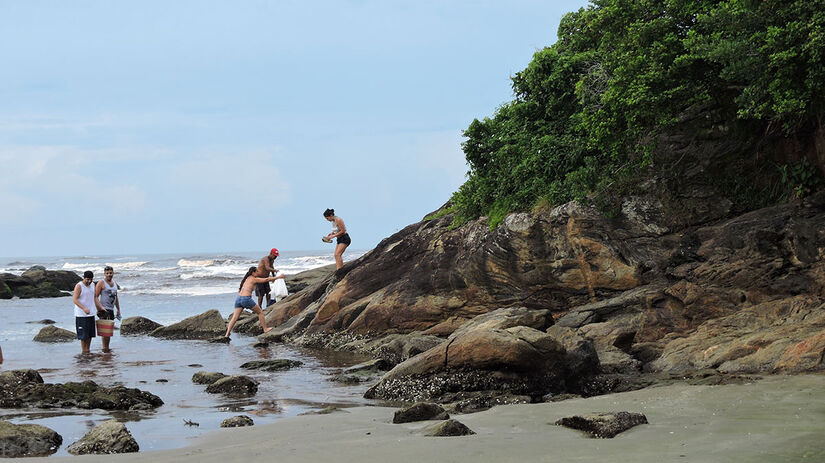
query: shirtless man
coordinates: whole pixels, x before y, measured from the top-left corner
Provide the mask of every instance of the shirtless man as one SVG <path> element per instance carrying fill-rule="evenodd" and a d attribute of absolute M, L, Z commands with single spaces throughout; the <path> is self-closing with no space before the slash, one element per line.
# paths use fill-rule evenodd
<path fill-rule="evenodd" d="M 279 252 L 277 248 L 272 248 L 269 255 L 263 257 L 258 264 L 255 276 L 259 278 L 266 278 L 277 273 L 277 271 L 273 267 L 274 260 L 279 256 Z M 269 281 L 263 281 L 255 284 L 255 291 L 258 297 L 258 306 L 263 307 L 267 307 L 272 304 L 270 293 L 271 291 Z M 265 294 L 266 296 L 267 305 L 265 306 L 261 305 Z"/>

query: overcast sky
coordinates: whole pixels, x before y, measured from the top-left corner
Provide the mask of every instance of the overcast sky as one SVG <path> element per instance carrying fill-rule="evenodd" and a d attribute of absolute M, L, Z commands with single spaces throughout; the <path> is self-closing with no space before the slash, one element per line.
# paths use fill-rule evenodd
<path fill-rule="evenodd" d="M 0 256 L 104 255 L 164 252 L 209 252 L 330 249 L 319 240 L 330 228 L 321 213 L 330 206 L 344 219 L 356 249 L 369 249 L 386 237 L 441 206 L 463 181 L 467 168 L 460 146 L 462 130 L 474 119 L 492 115 L 496 107 L 512 97 L 509 77 L 526 66 L 536 50 L 553 43 L 561 16 L 588 4 L 584 1 L 511 0 L 507 1 L 250 1 L 74 1 L 0 0 L 0 252 Z"/>

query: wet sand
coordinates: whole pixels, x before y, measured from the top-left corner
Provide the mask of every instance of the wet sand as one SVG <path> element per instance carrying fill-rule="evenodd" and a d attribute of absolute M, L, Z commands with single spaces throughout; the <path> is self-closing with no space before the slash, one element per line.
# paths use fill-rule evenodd
<path fill-rule="evenodd" d="M 674 385 L 584 399 L 576 399 L 555 403 L 501 406 L 479 413 L 453 416 L 478 434 L 464 437 L 423 437 L 416 432 L 431 422 L 391 425 L 394 408 L 358 407 L 323 415 L 298 416 L 262 426 L 217 430 L 194 440 L 190 446 L 181 449 L 111 456 L 51 457 L 49 461 L 71 458 L 75 462 L 117 461 L 124 462 L 149 460 L 160 463 L 185 462 L 224 463 L 228 461 L 306 462 L 315 461 L 357 462 L 568 462 L 572 461 L 649 462 L 825 462 L 825 376 L 810 375 L 791 377 L 772 377 L 746 384 L 715 386 Z M 645 413 L 650 424 L 638 426 L 611 439 L 593 439 L 580 432 L 551 424 L 561 417 L 595 411 L 631 411 Z"/>

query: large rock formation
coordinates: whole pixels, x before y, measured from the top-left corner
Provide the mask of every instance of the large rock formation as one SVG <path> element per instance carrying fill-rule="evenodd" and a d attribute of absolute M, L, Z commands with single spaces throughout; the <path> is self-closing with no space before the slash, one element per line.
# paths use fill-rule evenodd
<path fill-rule="evenodd" d="M 0 273 L 0 299 L 8 299 L 16 296 L 22 298 L 39 298 L 69 296 L 76 283 L 81 281 L 81 277 L 72 271 L 60 270 L 47 270 L 41 266 L 34 266 L 29 269 L 19 276 L 9 273 Z"/>
<path fill-rule="evenodd" d="M 723 372 L 799 372 L 824 370 L 825 347 L 825 191 L 801 201 L 767 208 L 725 220 L 730 203 L 698 193 L 688 209 L 672 210 L 656 200 L 626 198 L 617 216 L 608 219 L 597 210 L 572 203 L 549 210 L 512 214 L 491 231 L 483 219 L 450 229 L 451 214 L 413 224 L 381 242 L 373 251 L 267 310 L 267 321 L 276 328 L 262 339 L 361 351 L 375 356 L 400 336 L 451 338 L 403 362 L 372 391 L 377 392 L 403 371 L 432 375 L 456 362 L 500 380 L 502 372 L 527 372 L 529 363 L 526 351 L 537 348 L 523 337 L 547 341 L 542 359 L 549 375 L 517 390 L 532 397 L 543 389 L 585 384 L 569 376 L 592 377 L 586 390 L 610 390 L 594 384 L 600 375 L 629 376 L 657 372 L 681 372 L 710 368 Z M 468 321 L 503 307 L 538 311 L 506 328 L 474 328 Z M 432 398 L 431 384 L 421 380 L 419 388 L 403 387 L 406 400 Z M 464 390 L 497 385 L 466 379 Z M 550 342 L 518 325 L 530 325 L 556 342 Z M 484 344 L 499 349 L 485 351 Z"/>

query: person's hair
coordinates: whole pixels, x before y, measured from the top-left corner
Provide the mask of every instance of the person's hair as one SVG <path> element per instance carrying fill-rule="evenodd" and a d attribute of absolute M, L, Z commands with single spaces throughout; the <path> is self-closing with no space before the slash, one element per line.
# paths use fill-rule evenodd
<path fill-rule="evenodd" d="M 323 216 L 326 217 L 334 216 L 335 214 L 335 213 L 334 209 L 329 208 L 324 211 Z"/>
<path fill-rule="evenodd" d="M 94 275 L 92 271 L 88 271 L 88 270 L 84 272 L 83 277 L 84 278 L 88 278 L 93 279 L 94 277 Z"/>
<path fill-rule="evenodd" d="M 113 271 L 113 267 L 108 265 L 104 267 L 104 272 L 107 271 L 111 271 L 109 270 Z"/>
<path fill-rule="evenodd" d="M 242 280 L 239 287 L 239 291 L 241 290 L 246 279 L 256 272 L 257 271 L 257 267 L 253 266 L 252 267 L 251 266 Z"/>

